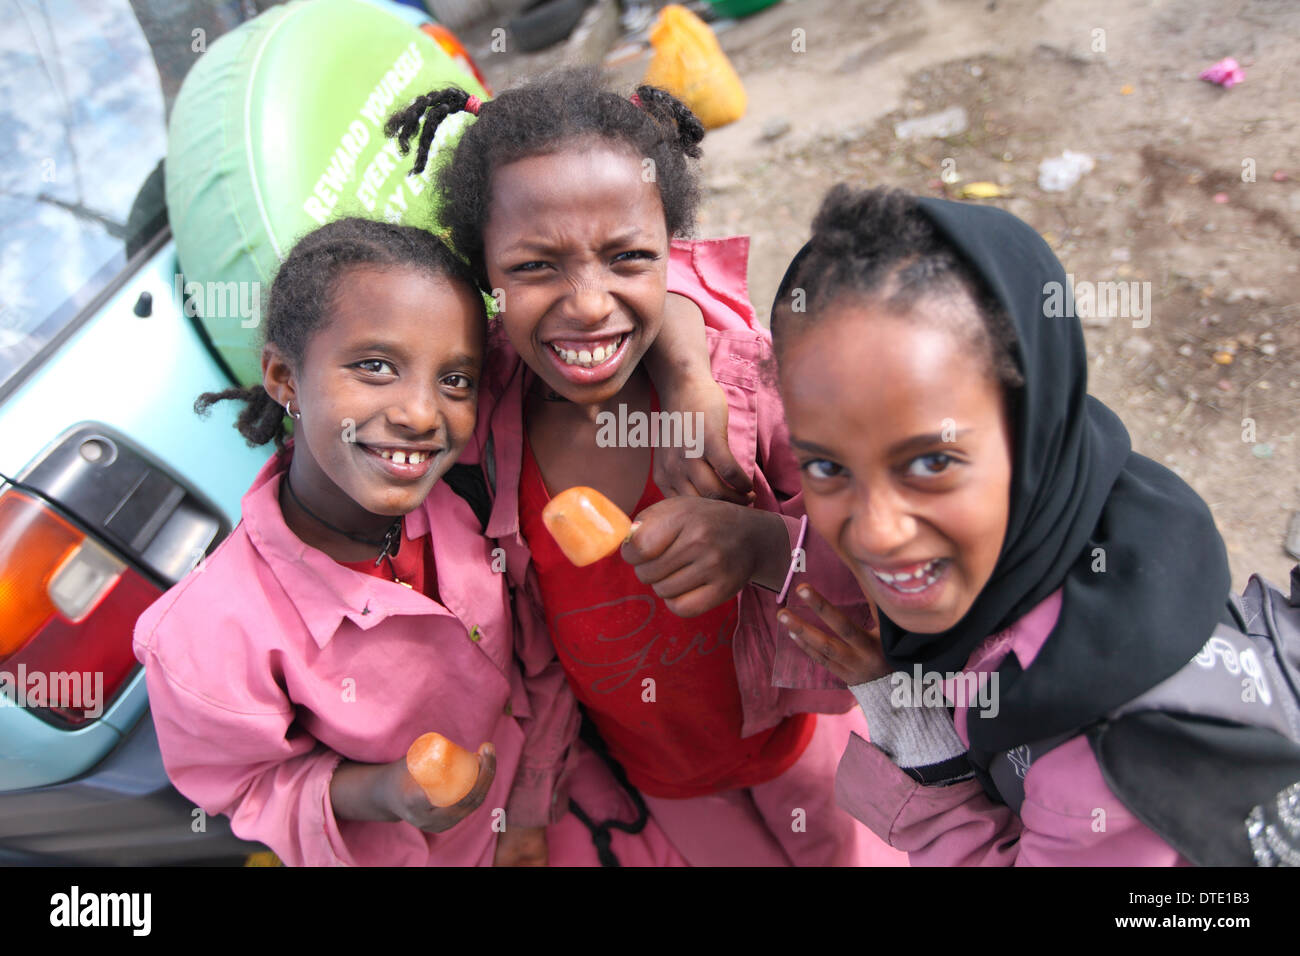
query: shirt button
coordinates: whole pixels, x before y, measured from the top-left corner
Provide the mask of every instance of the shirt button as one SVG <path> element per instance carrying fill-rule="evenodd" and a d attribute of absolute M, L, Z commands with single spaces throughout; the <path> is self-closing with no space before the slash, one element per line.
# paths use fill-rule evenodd
<path fill-rule="evenodd" d="M 469 639 L 473 642 L 477 643 L 482 639 L 477 625 L 474 625 L 469 632 Z"/>
<path fill-rule="evenodd" d="M 507 701 L 504 708 L 504 713 L 508 716 L 512 716 L 512 703 L 509 701 Z"/>

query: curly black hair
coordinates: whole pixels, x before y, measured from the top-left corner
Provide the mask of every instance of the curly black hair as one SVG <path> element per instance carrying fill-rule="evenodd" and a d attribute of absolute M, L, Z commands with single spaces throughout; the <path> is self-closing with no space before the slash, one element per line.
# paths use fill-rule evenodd
<path fill-rule="evenodd" d="M 414 268 L 433 276 L 459 282 L 477 293 L 477 287 L 467 266 L 441 241 L 423 229 L 358 218 L 342 218 L 317 228 L 300 239 L 280 267 L 270 289 L 263 343 L 273 345 L 293 366 L 300 363 L 312 334 L 327 320 L 339 279 L 348 268 L 365 265 L 383 268 Z M 213 404 L 227 399 L 245 402 L 235 426 L 252 448 L 273 441 L 280 450 L 288 434 L 284 410 L 259 383 L 248 387 L 201 394 L 193 406 L 196 413 L 204 416 Z"/>
<path fill-rule="evenodd" d="M 482 238 L 491 205 L 492 176 L 499 167 L 529 157 L 556 152 L 583 140 L 602 140 L 622 146 L 652 161 L 669 237 L 688 234 L 692 228 L 700 191 L 695 172 L 687 160 L 700 158 L 704 127 L 686 105 L 664 90 L 643 84 L 635 89 L 639 104 L 607 89 L 607 78 L 598 68 L 566 68 L 506 91 L 480 106 L 477 120 L 465 130 L 451 157 L 441 162 L 437 176 L 441 205 L 440 217 L 456 250 L 468 260 L 484 289 L 487 285 Z M 453 87 L 429 92 L 389 118 L 384 132 L 397 140 L 402 154 L 409 152 L 412 139 L 419 135 L 413 173 L 423 172 L 437 127 L 449 116 L 464 111 L 470 94 Z"/>
<path fill-rule="evenodd" d="M 964 258 L 946 241 L 910 194 L 890 188 L 857 189 L 839 183 L 827 194 L 814 220 L 809 246 L 788 275 L 774 305 L 771 324 L 777 356 L 785 339 L 819 320 L 829 304 L 846 295 L 877 299 L 892 310 L 903 311 L 927 294 L 965 293 L 970 297 L 983 321 L 978 327 L 958 330 L 972 339 L 972 345 L 987 357 L 989 371 L 1005 389 L 1018 389 L 1024 382 L 1015 358 L 1016 337 L 1012 320 Z"/>

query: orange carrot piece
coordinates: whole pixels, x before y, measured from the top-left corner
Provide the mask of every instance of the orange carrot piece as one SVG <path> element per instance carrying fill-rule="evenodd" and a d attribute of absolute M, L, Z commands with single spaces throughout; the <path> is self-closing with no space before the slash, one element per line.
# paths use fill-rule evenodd
<path fill-rule="evenodd" d="M 553 497 L 543 511 L 543 521 L 565 555 L 576 567 L 583 567 L 596 562 L 617 550 L 627 537 L 631 526 L 630 520 L 619 507 L 598 491 L 590 487 L 574 486 Z"/>
<path fill-rule="evenodd" d="M 426 733 L 415 740 L 408 750 L 406 760 L 408 770 L 421 786 L 433 806 L 446 807 L 458 803 L 474 788 L 479 772 L 478 756 L 437 733 Z"/>

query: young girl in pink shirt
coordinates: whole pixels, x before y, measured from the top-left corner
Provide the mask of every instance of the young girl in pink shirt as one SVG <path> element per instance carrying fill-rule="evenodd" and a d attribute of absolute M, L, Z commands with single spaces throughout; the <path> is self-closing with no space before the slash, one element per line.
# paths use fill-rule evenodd
<path fill-rule="evenodd" d="M 546 747 L 514 657 L 515 629 L 507 586 L 470 504 L 451 489 L 454 462 L 474 432 L 486 326 L 483 302 L 462 264 L 437 239 L 418 229 L 354 219 L 331 223 L 302 238 L 282 266 L 270 291 L 261 385 L 201 396 L 198 410 L 228 398 L 245 402 L 237 424 L 251 445 L 275 442 L 277 449 L 242 500 L 243 520 L 213 554 L 139 618 L 134 650 L 145 667 L 151 708 L 165 765 L 176 787 L 206 812 L 227 814 L 236 835 L 267 844 L 289 865 L 481 865 L 525 859 L 529 808 L 512 804 L 512 785 L 525 755 Z M 414 739 L 431 730 L 478 751 L 479 775 L 473 790 L 455 806 L 435 808 L 406 769 L 404 755 Z M 572 791 L 597 813 L 628 814 L 633 808 L 594 755 L 579 751 L 568 763 Z M 596 849 L 581 822 L 568 814 L 547 830 L 553 863 L 596 864 Z M 615 834 L 613 846 L 626 863 L 669 864 L 679 860 L 652 825 L 638 835 Z M 286 442 L 285 415 L 293 420 L 293 439 Z"/>
<path fill-rule="evenodd" d="M 551 706 L 556 746 L 567 746 L 577 732 L 575 697 L 676 847 L 692 864 L 896 864 L 902 859 L 833 805 L 832 767 L 852 728 L 864 729 L 843 686 L 812 667 L 772 626 L 792 576 L 806 573 L 856 606 L 860 620 L 870 621 L 870 608 L 831 555 L 805 537 L 797 479 L 775 390 L 762 374 L 770 344 L 746 300 L 744 240 L 677 242 L 690 227 L 698 192 L 692 167 L 704 131 L 690 111 L 664 91 L 642 86 L 630 99 L 604 90 L 598 73 L 569 71 L 511 90 L 484 104 L 454 88 L 429 93 L 389 121 L 404 146 L 420 132 L 417 170 L 441 121 L 464 110 L 478 115 L 442 169 L 440 217 L 502 312 L 493 330 L 478 444 L 497 494 L 487 532 L 501 544 L 515 589 L 536 611 L 530 624 L 521 608 L 521 657 L 528 674 L 563 673 L 573 693 L 560 686 Z M 753 498 L 665 497 L 653 479 L 663 431 L 661 402 L 643 362 L 669 314 L 705 319 L 711 374 L 726 394 L 730 447 Z M 637 521 L 621 553 L 576 571 L 556 550 L 539 517 L 549 497 L 575 485 L 594 486 Z M 617 432 L 616 421 L 641 422 L 641 440 Z M 678 421 L 677 442 L 685 442 L 693 421 Z"/>
<path fill-rule="evenodd" d="M 1285 788 L 1300 772 L 1300 751 L 1271 729 L 1206 720 L 1195 695 L 1158 711 L 1116 711 L 1185 667 L 1229 618 L 1227 556 L 1207 506 L 1179 477 L 1133 451 L 1121 420 L 1086 392 L 1087 355 L 1078 318 L 1063 308 L 1068 277 L 1046 243 L 1026 224 L 996 208 L 836 186 L 813 224 L 813 237 L 791 264 L 777 297 L 772 320 L 783 395 L 809 517 L 880 609 L 879 632 L 859 627 L 816 592 L 808 595 L 823 620 L 817 626 L 786 617 L 794 642 L 853 689 L 867 717 L 873 742 L 854 737 L 839 766 L 837 788 L 841 804 L 916 863 L 1006 865 L 1156 865 L 1276 857 L 1275 836 L 1247 821 L 1284 805 Z M 1241 669 L 1216 671 L 1236 696 Z"/>

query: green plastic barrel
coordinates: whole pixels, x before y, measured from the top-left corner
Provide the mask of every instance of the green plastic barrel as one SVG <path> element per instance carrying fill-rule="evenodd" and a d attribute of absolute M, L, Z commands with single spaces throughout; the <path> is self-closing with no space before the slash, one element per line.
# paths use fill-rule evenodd
<path fill-rule="evenodd" d="M 334 218 L 357 215 L 439 230 L 432 180 L 436 162 L 421 177 L 408 177 L 415 153 L 402 158 L 381 131 L 389 115 L 429 89 L 453 85 L 486 99 L 484 90 L 423 33 L 397 15 L 360 0 L 301 0 L 271 9 L 216 41 L 190 71 L 178 96 L 170 122 L 166 174 L 167 205 L 190 307 L 236 378 L 245 385 L 261 380 L 259 316 L 230 304 L 249 302 L 250 292 L 264 296 L 279 264 L 300 236 Z M 436 150 L 446 150 L 472 118 L 467 115 L 445 121 L 435 141 Z"/>

